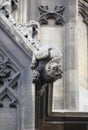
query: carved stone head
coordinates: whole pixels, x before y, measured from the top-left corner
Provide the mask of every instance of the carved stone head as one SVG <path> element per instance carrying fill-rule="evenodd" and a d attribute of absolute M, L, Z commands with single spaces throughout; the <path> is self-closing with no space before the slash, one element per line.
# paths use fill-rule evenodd
<path fill-rule="evenodd" d="M 61 59 L 62 56 L 59 50 L 58 51 L 58 52 L 53 48 L 46 46 L 46 48 L 42 48 L 41 46 L 40 50 L 39 50 L 34 54 L 34 58 L 35 57 L 33 61 L 33 66 L 34 64 L 36 65 L 32 67 L 34 68 L 32 68 L 35 73 L 34 72 L 33 79 L 33 83 L 40 82 L 42 83 L 42 85 L 46 83 L 52 83 L 58 79 L 62 78 L 63 72 L 62 70 Z"/>
<path fill-rule="evenodd" d="M 45 69 L 47 73 L 50 77 L 54 79 L 55 82 L 56 80 L 62 78 L 63 70 L 62 72 L 61 64 L 60 64 L 53 62 L 51 63 L 47 63 L 45 67 Z"/>

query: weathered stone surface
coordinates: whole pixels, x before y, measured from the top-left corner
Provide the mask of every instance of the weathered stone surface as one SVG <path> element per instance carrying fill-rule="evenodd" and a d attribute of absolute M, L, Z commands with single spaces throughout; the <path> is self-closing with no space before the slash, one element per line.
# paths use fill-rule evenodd
<path fill-rule="evenodd" d="M 0 128 L 3 130 L 25 130 L 23 129 L 33 130 L 35 126 L 34 120 L 34 103 L 33 105 L 34 99 L 34 91 L 32 86 L 32 82 L 31 76 L 32 78 L 31 67 L 31 51 L 26 45 L 26 48 L 22 42 L 24 42 L 23 38 L 24 37 L 19 35 L 21 34 L 14 32 L 16 31 L 13 27 L 9 26 L 5 20 L 0 17 L 1 18 L 0 21 L 0 56 L 1 61 L 3 61 L 2 56 L 1 54 L 5 55 L 8 57 L 8 61 L 6 64 L 8 68 L 10 66 L 11 75 L 12 75 L 19 72 L 20 73 L 19 78 L 15 76 L 14 80 L 13 77 L 13 76 L 8 79 L 8 81 L 9 82 L 5 81 L 5 85 L 4 87 L 2 82 L 0 82 L 0 100 L 1 100 L 3 104 L 1 105 L 0 106 Z M 6 75 L 6 79 L 7 81 L 7 79 L 9 75 Z M 1 87 L 2 87 L 4 91 L 2 91 Z M 11 27 L 11 31 L 10 33 L 10 29 Z M 4 21 L 3 23 L 1 22 Z M 11 68 L 12 65 L 12 70 Z M 8 85 L 7 87 L 5 86 Z M 14 37 L 13 35 L 14 33 Z M 15 100 L 16 98 L 16 102 Z"/>

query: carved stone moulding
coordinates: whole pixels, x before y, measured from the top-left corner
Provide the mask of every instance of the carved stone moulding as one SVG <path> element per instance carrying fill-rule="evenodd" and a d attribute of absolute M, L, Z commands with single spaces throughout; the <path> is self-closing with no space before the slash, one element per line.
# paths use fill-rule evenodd
<path fill-rule="evenodd" d="M 82 15 L 84 19 L 83 22 L 88 25 L 88 1 L 84 2 L 86 1 L 81 2 L 80 0 L 79 2 L 79 6 L 78 4 L 79 10 L 79 14 L 81 14 Z"/>
<path fill-rule="evenodd" d="M 55 10 L 54 11 L 50 11 L 48 6 L 44 6 L 40 5 L 39 6 L 38 8 L 40 12 L 39 23 L 42 24 L 48 24 L 48 19 L 50 19 L 50 18 L 55 20 L 55 24 L 58 25 L 64 25 L 65 23 L 64 16 L 63 18 L 63 13 L 65 9 L 65 8 L 66 7 L 62 6 L 57 7 L 59 6 L 55 6 Z"/>

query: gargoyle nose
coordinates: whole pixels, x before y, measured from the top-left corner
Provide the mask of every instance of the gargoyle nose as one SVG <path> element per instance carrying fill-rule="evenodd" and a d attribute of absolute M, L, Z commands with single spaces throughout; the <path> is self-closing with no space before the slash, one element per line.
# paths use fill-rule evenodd
<path fill-rule="evenodd" d="M 60 68 L 60 74 L 63 74 L 63 72 Z"/>

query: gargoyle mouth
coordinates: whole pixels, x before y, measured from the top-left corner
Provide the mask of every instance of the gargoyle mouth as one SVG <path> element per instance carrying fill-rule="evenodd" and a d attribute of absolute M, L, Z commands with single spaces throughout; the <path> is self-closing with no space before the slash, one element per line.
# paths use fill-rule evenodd
<path fill-rule="evenodd" d="M 56 74 L 55 77 L 57 77 L 61 74 Z"/>
<path fill-rule="evenodd" d="M 62 70 L 60 73 L 56 74 L 55 73 L 55 77 L 58 77 L 63 75 L 63 74 Z"/>

